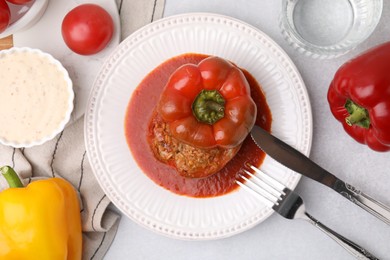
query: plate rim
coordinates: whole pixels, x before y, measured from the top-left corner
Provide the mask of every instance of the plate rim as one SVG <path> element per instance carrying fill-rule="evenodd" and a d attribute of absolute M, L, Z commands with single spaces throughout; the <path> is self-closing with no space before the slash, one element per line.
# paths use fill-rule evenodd
<path fill-rule="evenodd" d="M 93 131 L 90 127 L 94 118 L 93 112 L 99 109 L 95 106 L 96 96 L 100 91 L 99 82 L 106 78 L 104 69 L 110 68 L 109 63 L 120 50 L 128 43 L 132 41 L 136 42 L 149 34 L 148 29 L 157 27 L 156 31 L 162 30 L 160 25 L 170 21 L 175 20 L 205 17 L 206 20 L 223 19 L 227 20 L 242 26 L 243 30 L 248 28 L 253 30 L 267 41 L 274 48 L 276 52 L 282 55 L 289 67 L 288 74 L 296 76 L 301 85 L 299 96 L 304 98 L 306 104 L 305 119 L 307 119 L 307 127 L 303 127 L 307 140 L 306 145 L 301 152 L 307 156 L 309 156 L 311 150 L 313 135 L 313 122 L 311 105 L 307 89 L 300 73 L 296 66 L 287 53 L 270 37 L 258 28 L 236 18 L 220 14 L 205 12 L 191 12 L 189 13 L 179 14 L 166 17 L 146 25 L 140 28 L 123 40 L 110 54 L 102 65 L 100 72 L 95 80 L 90 93 L 85 114 L 84 127 L 85 144 L 92 171 L 100 186 L 111 201 L 122 213 L 139 225 L 147 229 L 162 235 L 172 238 L 184 240 L 212 240 L 224 238 L 241 233 L 262 222 L 253 217 L 246 222 L 241 224 L 239 228 L 226 229 L 216 232 L 206 231 L 207 235 L 195 237 L 184 232 L 172 232 L 160 228 L 165 224 L 157 223 L 147 224 L 134 215 L 137 213 L 134 209 L 130 210 L 126 210 L 127 207 L 119 197 L 112 194 L 113 190 L 104 183 L 104 178 L 97 174 L 97 164 L 92 162 L 99 160 L 96 150 L 98 150 L 90 131 Z M 270 209 L 266 209 L 261 216 L 266 216 L 263 220 L 269 217 L 274 212 Z M 300 181 L 301 175 L 297 174 L 296 180 L 293 184 L 293 190 Z M 90 143 L 95 144 L 95 146 L 91 148 Z M 172 228 L 175 230 L 180 230 L 180 228 Z"/>

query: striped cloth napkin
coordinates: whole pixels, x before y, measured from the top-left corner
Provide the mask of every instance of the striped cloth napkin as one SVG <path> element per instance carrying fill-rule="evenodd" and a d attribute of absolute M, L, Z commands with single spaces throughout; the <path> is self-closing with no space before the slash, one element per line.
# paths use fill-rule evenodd
<path fill-rule="evenodd" d="M 23 149 L 17 149 L 10 147 L 0 145 L 0 166 L 5 165 L 9 165 L 13 167 L 23 180 L 25 184 L 38 179 L 50 177 L 61 177 L 71 182 L 79 192 L 82 201 L 81 210 L 83 233 L 83 259 L 102 259 L 109 248 L 115 236 L 119 222 L 119 215 L 106 207 L 111 203 L 109 199 L 104 193 L 98 184 L 92 172 L 88 159 L 84 143 L 83 128 L 84 121 L 82 117 L 72 124 L 68 126 L 56 137 L 52 140 L 40 146 Z M 124 39 L 134 31 L 144 25 L 162 17 L 164 8 L 165 0 L 116 0 L 121 17 L 122 39 Z M 7 188 L 6 182 L 0 180 L 0 190 Z"/>

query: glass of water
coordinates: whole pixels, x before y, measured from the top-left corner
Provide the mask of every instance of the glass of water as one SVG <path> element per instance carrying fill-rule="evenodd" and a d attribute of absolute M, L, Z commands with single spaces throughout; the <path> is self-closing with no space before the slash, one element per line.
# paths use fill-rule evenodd
<path fill-rule="evenodd" d="M 370 36 L 379 22 L 381 16 L 383 5 L 383 0 L 282 0 L 282 14 L 280 18 L 280 26 L 285 39 L 297 50 L 307 56 L 320 59 L 334 58 L 344 54 L 351 50 Z"/>

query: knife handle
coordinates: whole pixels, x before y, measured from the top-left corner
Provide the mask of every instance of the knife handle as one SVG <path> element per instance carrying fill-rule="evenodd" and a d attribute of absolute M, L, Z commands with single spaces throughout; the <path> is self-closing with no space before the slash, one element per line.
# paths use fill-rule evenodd
<path fill-rule="evenodd" d="M 374 199 L 373 198 L 357 189 L 353 186 L 344 182 L 341 186 L 339 182 L 338 188 L 340 194 L 341 194 L 351 201 L 367 211 L 389 225 L 390 225 L 390 208 L 384 204 Z"/>

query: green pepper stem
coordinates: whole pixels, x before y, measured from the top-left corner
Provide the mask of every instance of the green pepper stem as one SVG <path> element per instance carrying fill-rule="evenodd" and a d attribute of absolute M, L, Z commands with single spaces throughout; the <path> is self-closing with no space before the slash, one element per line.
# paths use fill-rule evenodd
<path fill-rule="evenodd" d="M 370 120 L 368 110 L 358 105 L 352 101 L 351 100 L 347 100 L 345 106 L 345 107 L 350 115 L 345 118 L 346 123 L 350 126 L 355 125 L 357 125 L 365 128 L 369 128 L 370 124 Z"/>
<path fill-rule="evenodd" d="M 15 173 L 14 169 L 9 166 L 4 166 L 0 168 L 1 175 L 2 174 L 8 183 L 11 189 L 12 188 L 17 188 L 24 187 L 24 186 L 16 172 Z"/>
<path fill-rule="evenodd" d="M 195 117 L 198 121 L 204 123 L 212 125 L 216 122 L 224 117 L 225 105 L 225 100 L 223 96 L 216 90 L 202 90 L 197 96 L 194 101 L 192 105 L 192 110 Z"/>
<path fill-rule="evenodd" d="M 225 107 L 223 104 L 220 104 L 216 102 L 212 101 L 206 101 L 204 105 L 206 110 L 209 110 L 217 112 L 223 112 Z"/>

